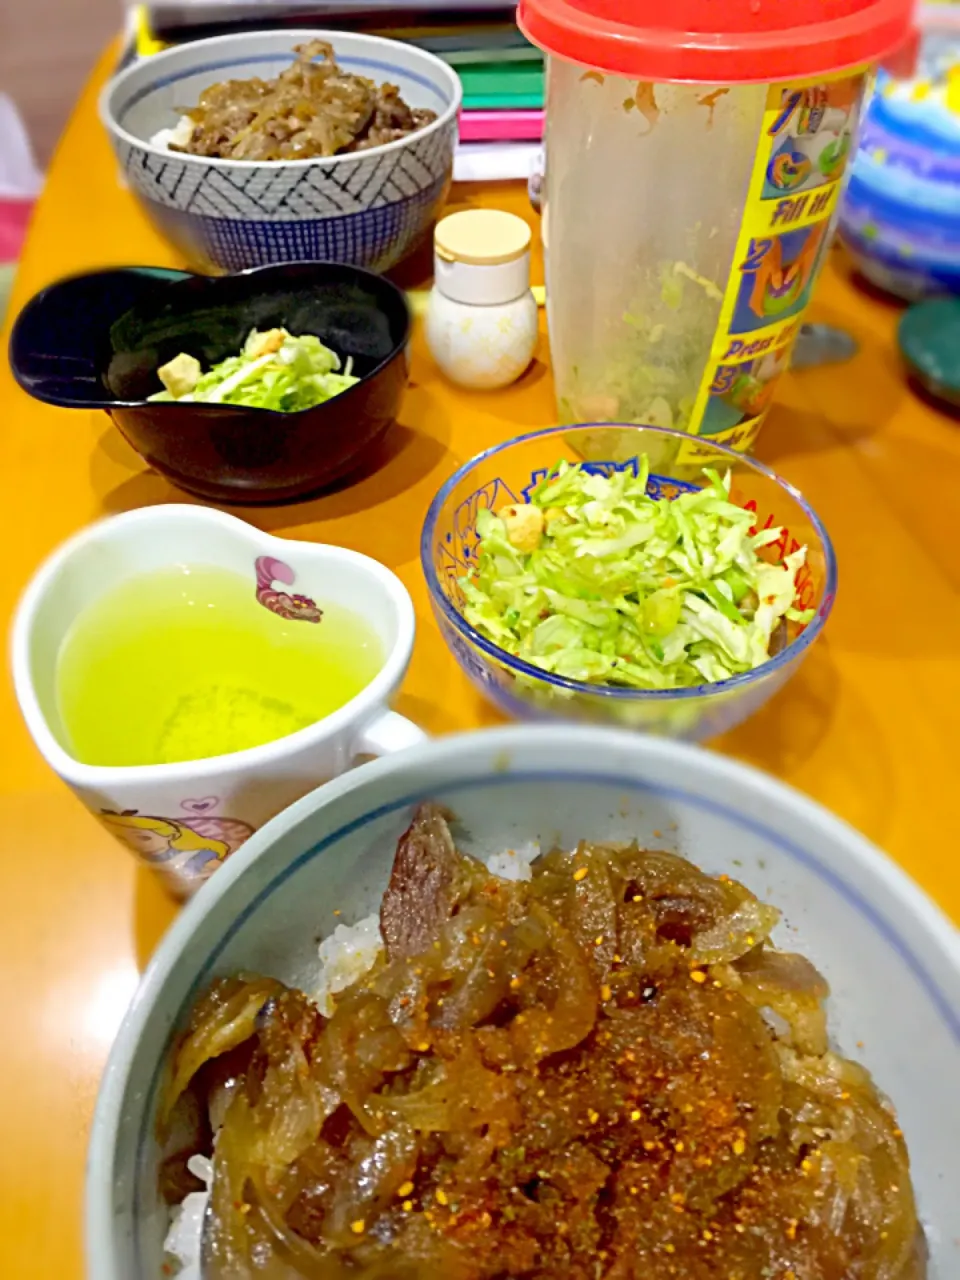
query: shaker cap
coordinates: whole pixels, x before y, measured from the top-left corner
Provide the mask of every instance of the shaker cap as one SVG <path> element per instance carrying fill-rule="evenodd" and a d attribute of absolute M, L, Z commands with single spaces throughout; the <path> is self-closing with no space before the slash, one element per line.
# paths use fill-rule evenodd
<path fill-rule="evenodd" d="M 521 217 L 504 211 L 488 209 L 469 209 L 449 215 L 436 224 L 434 240 L 435 285 L 441 293 L 455 301 L 473 305 L 499 305 L 511 302 L 528 292 L 530 283 L 530 249 L 532 236 L 530 226 Z"/>
<path fill-rule="evenodd" d="M 493 266 L 512 262 L 523 256 L 531 246 L 531 231 L 529 226 L 520 216 L 499 210 L 478 208 L 462 211 L 446 216 L 437 224 L 435 232 L 435 250 L 438 256 L 447 261 L 464 263 L 477 266 Z"/>

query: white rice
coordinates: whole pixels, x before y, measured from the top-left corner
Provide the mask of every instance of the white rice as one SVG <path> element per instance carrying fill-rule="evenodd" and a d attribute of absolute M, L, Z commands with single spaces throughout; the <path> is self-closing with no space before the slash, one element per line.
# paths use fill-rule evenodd
<path fill-rule="evenodd" d="M 173 145 L 184 147 L 191 139 L 193 128 L 193 121 L 185 115 L 181 116 L 176 126 L 164 128 L 153 135 L 150 140 L 151 145 L 159 148 L 166 149 Z"/>
<path fill-rule="evenodd" d="M 383 951 L 379 914 L 375 912 L 353 925 L 340 925 L 318 945 L 320 966 L 313 997 L 322 1013 L 329 1018 L 334 1012 L 336 995 L 360 979 L 372 969 Z M 190 1193 L 174 1211 L 164 1249 L 179 1265 L 177 1280 L 202 1280 L 200 1267 L 203 1221 L 212 1182 L 212 1163 L 206 1158 L 195 1154 L 188 1163 L 188 1168 L 205 1183 L 207 1191 Z M 526 881 L 532 878 L 531 864 L 540 855 L 540 846 L 535 842 L 529 842 L 516 848 L 494 854 L 485 860 L 488 870 L 497 877 L 513 881 Z"/>
<path fill-rule="evenodd" d="M 212 1162 L 202 1155 L 193 1155 L 188 1162 L 188 1169 L 205 1183 L 206 1190 L 189 1193 L 180 1205 L 174 1209 L 171 1223 L 164 1244 L 165 1253 L 179 1264 L 178 1280 L 201 1280 L 201 1247 L 204 1216 L 209 1198 L 213 1175 Z"/>
<path fill-rule="evenodd" d="M 357 981 L 371 970 L 383 950 L 378 914 L 372 914 L 352 926 L 340 925 L 319 946 L 320 972 L 313 996 L 321 1011 L 327 1018 L 333 1015 L 335 1001 L 331 998 Z"/>
<path fill-rule="evenodd" d="M 540 845 L 536 842 L 527 842 L 526 844 L 493 855 L 486 860 L 486 865 L 491 874 L 503 879 L 513 881 L 528 881 L 532 879 L 531 865 L 540 854 Z"/>

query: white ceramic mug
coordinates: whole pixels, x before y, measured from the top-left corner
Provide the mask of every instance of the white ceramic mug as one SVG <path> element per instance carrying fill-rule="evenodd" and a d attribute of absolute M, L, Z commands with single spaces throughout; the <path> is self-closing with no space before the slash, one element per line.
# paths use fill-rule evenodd
<path fill-rule="evenodd" d="M 27 726 L 47 762 L 113 834 L 160 874 L 171 893 L 184 898 L 194 892 L 213 869 L 264 822 L 320 784 L 345 771 L 358 756 L 388 754 L 425 738 L 418 727 L 389 709 L 389 702 L 404 678 L 412 651 L 416 623 L 410 596 L 395 575 L 374 560 L 344 548 L 274 538 L 223 512 L 196 506 L 166 504 L 102 520 L 67 542 L 41 567 L 23 595 L 12 626 L 12 660 L 15 689 Z M 182 763 L 126 767 L 88 766 L 71 756 L 57 706 L 56 665 L 61 644 L 78 613 L 125 579 L 177 564 L 207 564 L 247 575 L 261 605 L 287 618 L 317 621 L 319 603 L 337 604 L 362 617 L 378 637 L 386 659 L 373 681 L 343 707 L 307 728 L 250 750 Z"/>

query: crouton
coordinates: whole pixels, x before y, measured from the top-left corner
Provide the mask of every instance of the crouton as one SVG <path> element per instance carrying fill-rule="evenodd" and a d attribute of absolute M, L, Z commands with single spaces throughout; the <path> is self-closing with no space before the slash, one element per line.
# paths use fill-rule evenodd
<path fill-rule="evenodd" d="M 504 506 L 497 514 L 505 525 L 507 537 L 512 546 L 522 553 L 530 553 L 537 549 L 544 526 L 544 515 L 538 507 L 528 504 Z"/>
<path fill-rule="evenodd" d="M 286 331 L 280 328 L 276 328 L 251 336 L 245 347 L 245 354 L 254 359 L 258 359 L 262 356 L 276 352 L 281 348 L 287 336 Z"/>
<path fill-rule="evenodd" d="M 186 353 L 181 353 L 157 370 L 157 375 L 168 392 L 177 399 L 193 392 L 202 374 L 202 366 L 197 359 Z"/>

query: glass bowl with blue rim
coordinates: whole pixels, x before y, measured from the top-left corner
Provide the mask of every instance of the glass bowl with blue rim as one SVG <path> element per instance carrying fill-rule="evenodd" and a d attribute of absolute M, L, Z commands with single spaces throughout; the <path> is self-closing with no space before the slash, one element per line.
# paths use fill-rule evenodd
<path fill-rule="evenodd" d="M 689 740 L 703 740 L 729 730 L 759 709 L 792 677 L 822 630 L 831 611 L 837 587 L 836 559 L 828 533 L 812 507 L 794 487 L 756 460 L 703 438 L 663 428 L 605 424 L 550 428 L 519 437 L 485 451 L 459 468 L 438 492 L 429 509 L 422 532 L 421 557 L 435 618 L 450 650 L 471 682 L 506 715 L 522 720 L 555 719 L 614 723 L 645 732 Z M 756 513 L 755 529 L 778 528 L 781 534 L 760 553 L 774 563 L 803 545 L 807 557 L 797 576 L 797 606 L 812 615 L 806 624 L 789 622 L 770 658 L 758 667 L 717 682 L 665 689 L 645 690 L 568 679 L 543 670 L 493 643 L 466 620 L 463 583 L 478 555 L 477 513 L 526 502 L 533 490 L 560 459 L 579 464 L 596 475 L 621 470 L 640 471 L 645 457 L 650 470 L 646 492 L 654 498 L 670 500 L 711 483 L 703 468 L 731 474 L 730 500 Z"/>

